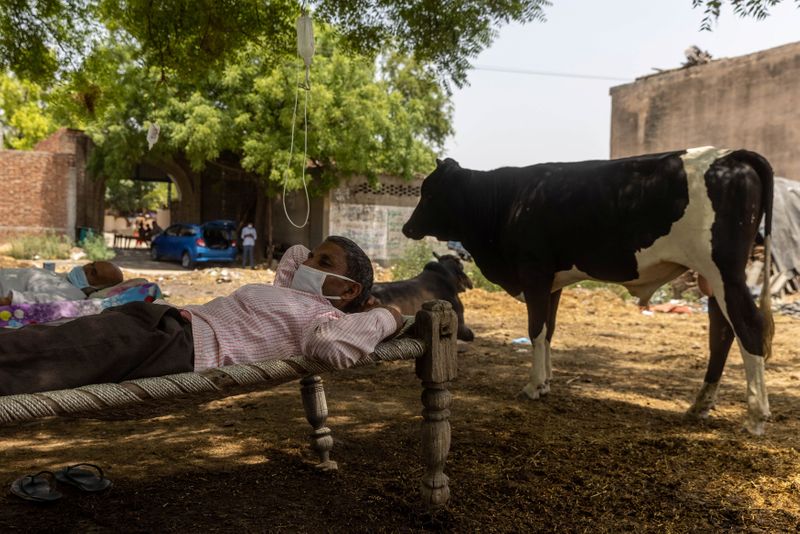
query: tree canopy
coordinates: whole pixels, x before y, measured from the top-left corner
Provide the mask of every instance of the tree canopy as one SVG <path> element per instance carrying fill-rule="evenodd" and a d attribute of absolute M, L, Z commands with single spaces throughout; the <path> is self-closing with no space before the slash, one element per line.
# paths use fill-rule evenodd
<path fill-rule="evenodd" d="M 1 136 L 0 150 L 6 146 L 16 149 L 30 149 L 38 141 L 54 130 L 55 124 L 52 118 L 43 107 L 43 92 L 40 86 L 32 82 L 21 80 L 10 74 L 4 74 L 0 71 L 0 126 L 3 130 Z"/>
<path fill-rule="evenodd" d="M 304 99 L 308 97 L 308 158 L 313 176 L 312 190 L 324 191 L 344 175 L 365 174 L 373 179 L 383 173 L 408 177 L 434 165 L 435 150 L 440 149 L 451 132 L 452 105 L 435 76 L 411 58 L 395 50 L 385 50 L 376 60 L 343 52 L 331 32 L 323 27 L 317 34 L 317 50 L 312 68 L 310 93 L 300 90 L 296 96 L 302 61 L 284 61 L 275 66 L 254 46 L 243 49 L 222 68 L 195 82 L 162 81 L 159 67 L 147 67 L 138 59 L 136 44 L 109 38 L 95 47 L 85 60 L 83 69 L 68 81 L 57 85 L 48 95 L 47 111 L 57 123 L 83 129 L 97 145 L 90 162 L 95 172 L 116 180 L 130 177 L 135 164 L 147 158 L 156 161 L 180 155 L 194 170 L 200 170 L 210 161 L 223 159 L 259 178 L 274 192 L 287 179 L 290 190 L 301 186 L 304 144 Z M 153 121 L 161 127 L 160 141 L 149 151 L 144 133 Z M 289 160 L 293 124 L 294 128 L 294 159 Z M 297 114 L 293 113 L 297 96 Z"/>
<path fill-rule="evenodd" d="M 254 48 L 267 58 L 278 58 L 294 51 L 295 21 L 303 8 L 311 10 L 316 21 L 335 28 L 335 37 L 345 50 L 371 56 L 389 45 L 459 85 L 465 82 L 470 59 L 491 44 L 498 26 L 511 22 L 523 23 L 543 19 L 548 0 L 495 0 L 491 2 L 456 0 L 205 0 L 4 0 L 0 5 L 0 69 L 11 69 L 22 78 L 44 81 L 81 69 L 84 59 L 111 33 L 137 42 L 145 64 L 158 68 L 164 76 L 198 79 L 245 51 Z"/>

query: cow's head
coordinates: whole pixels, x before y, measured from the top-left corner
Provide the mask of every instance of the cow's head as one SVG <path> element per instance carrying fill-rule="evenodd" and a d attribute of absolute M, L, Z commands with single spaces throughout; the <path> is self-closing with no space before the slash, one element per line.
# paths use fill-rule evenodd
<path fill-rule="evenodd" d="M 464 270 L 462 262 L 457 256 L 449 254 L 440 255 L 435 252 L 433 253 L 440 265 L 441 265 L 455 278 L 456 282 L 457 291 L 462 292 L 468 289 L 472 289 L 473 285 L 471 280 Z"/>
<path fill-rule="evenodd" d="M 457 207 L 454 203 L 458 202 L 454 194 L 458 190 L 459 172 L 461 168 L 455 160 L 449 158 L 443 161 L 437 159 L 437 168 L 423 182 L 421 189 L 421 198 L 413 213 L 402 229 L 404 235 L 412 239 L 421 239 L 428 235 L 433 236 L 441 240 L 459 240 L 459 222 L 454 215 L 458 213 Z"/>

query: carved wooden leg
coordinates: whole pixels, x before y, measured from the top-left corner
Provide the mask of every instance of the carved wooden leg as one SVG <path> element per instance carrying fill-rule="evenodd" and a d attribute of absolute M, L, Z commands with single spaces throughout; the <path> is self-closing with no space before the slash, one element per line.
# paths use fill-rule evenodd
<path fill-rule="evenodd" d="M 318 454 L 321 462 L 314 467 L 323 471 L 330 471 L 339 469 L 337 463 L 329 458 L 330 452 L 333 447 L 333 439 L 329 428 L 324 425 L 329 414 L 321 377 L 314 375 L 310 375 L 301 379 L 301 395 L 306 417 L 313 429 L 310 435 L 311 448 Z"/>
<path fill-rule="evenodd" d="M 430 508 L 445 506 L 449 499 L 448 477 L 443 473 L 450 446 L 451 434 L 449 419 L 452 396 L 447 389 L 447 383 L 456 377 L 456 344 L 457 318 L 450 304 L 444 301 L 433 301 L 424 303 L 422 310 L 417 313 L 416 320 L 419 334 L 427 346 L 426 354 L 416 361 L 416 374 L 422 381 L 424 389 L 422 396 L 423 409 L 422 438 L 422 450 L 426 471 L 422 478 L 421 491 L 424 503 Z"/>
<path fill-rule="evenodd" d="M 449 419 L 452 396 L 443 384 L 423 382 L 424 390 L 422 396 L 423 409 L 422 440 L 422 446 L 423 460 L 426 465 L 426 470 L 421 482 L 421 491 L 424 503 L 430 507 L 437 507 L 445 505 L 449 499 L 450 493 L 448 483 L 449 479 L 443 471 L 449 452 L 451 440 L 451 431 Z"/>

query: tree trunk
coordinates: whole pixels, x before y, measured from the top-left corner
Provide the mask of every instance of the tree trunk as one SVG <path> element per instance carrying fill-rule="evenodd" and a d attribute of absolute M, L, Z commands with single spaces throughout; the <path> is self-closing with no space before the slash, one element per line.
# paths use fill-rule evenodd
<path fill-rule="evenodd" d="M 257 190 L 257 194 L 254 225 L 257 232 L 257 237 L 254 252 L 254 257 L 256 262 L 259 263 L 264 260 L 264 231 L 266 224 L 265 220 L 266 196 L 266 191 L 259 185 Z"/>
<path fill-rule="evenodd" d="M 273 229 L 272 204 L 272 198 L 268 196 L 266 198 L 267 224 L 267 243 L 266 256 L 269 268 L 271 268 L 274 255 Z"/>

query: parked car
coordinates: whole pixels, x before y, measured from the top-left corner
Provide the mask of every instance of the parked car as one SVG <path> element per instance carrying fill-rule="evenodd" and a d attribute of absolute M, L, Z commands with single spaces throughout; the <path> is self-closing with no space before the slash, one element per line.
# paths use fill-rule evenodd
<path fill-rule="evenodd" d="M 187 224 L 183 223 L 171 225 L 153 239 L 151 246 L 151 259 L 156 260 L 179 260 L 184 268 L 190 269 L 194 267 L 196 263 L 211 262 L 233 262 L 236 258 L 237 253 L 236 240 L 236 224 L 232 221 L 219 220 L 198 224 Z"/>

